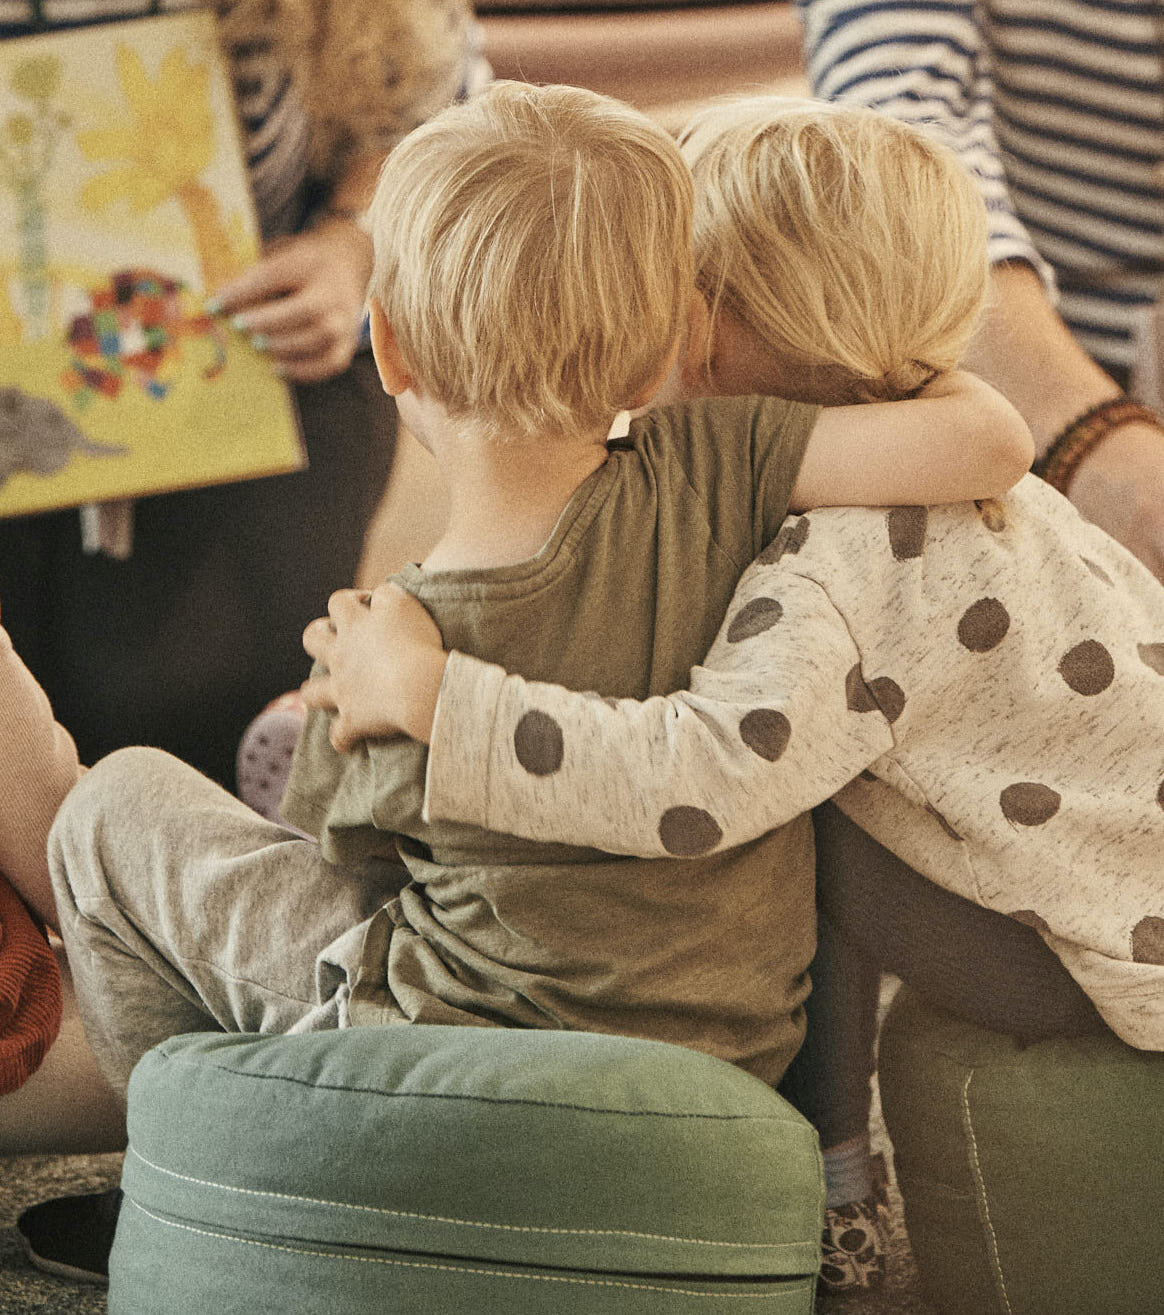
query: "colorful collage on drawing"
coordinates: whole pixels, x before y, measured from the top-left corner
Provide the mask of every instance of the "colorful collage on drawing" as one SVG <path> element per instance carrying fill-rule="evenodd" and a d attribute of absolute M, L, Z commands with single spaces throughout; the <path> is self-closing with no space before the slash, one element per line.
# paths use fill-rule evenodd
<path fill-rule="evenodd" d="M 302 466 L 302 450 L 290 392 L 243 337 L 205 309 L 210 294 L 256 259 L 259 245 L 232 99 L 211 15 L 192 12 L 0 42 L 0 517 L 278 473 Z"/>

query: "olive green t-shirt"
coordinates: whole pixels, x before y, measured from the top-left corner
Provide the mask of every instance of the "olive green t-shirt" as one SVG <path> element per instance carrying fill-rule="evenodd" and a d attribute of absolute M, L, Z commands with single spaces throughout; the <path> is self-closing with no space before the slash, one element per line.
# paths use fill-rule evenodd
<path fill-rule="evenodd" d="M 617 858 L 592 850 L 540 843 L 421 817 L 427 749 L 401 736 L 366 742 L 347 755 L 330 748 L 327 714 L 311 713 L 297 748 L 282 811 L 289 821 L 318 836 L 326 858 L 344 866 L 394 856 L 397 843 L 412 880 L 369 928 L 350 1012 L 354 1022 L 452 1023 L 590 1030 L 671 1041 L 716 1054 L 774 1083 L 798 1048 L 814 933 L 811 829 L 806 818 L 724 854 L 687 860 Z M 410 566 L 397 577 L 433 614 L 447 646 L 505 666 L 526 677 L 594 691 L 596 696 L 641 698 L 682 688 L 714 638 L 740 575 L 779 530 L 818 408 L 771 398 L 729 398 L 664 408 L 633 423 L 629 436 L 575 492 L 545 547 L 529 561 L 498 568 L 430 572 Z"/>

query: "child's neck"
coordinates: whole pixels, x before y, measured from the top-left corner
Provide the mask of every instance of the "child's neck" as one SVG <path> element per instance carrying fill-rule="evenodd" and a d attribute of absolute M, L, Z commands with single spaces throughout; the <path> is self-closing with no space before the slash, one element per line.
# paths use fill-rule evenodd
<path fill-rule="evenodd" d="M 501 567 L 527 560 L 544 547 L 575 490 L 606 461 L 605 430 L 590 436 L 484 439 L 451 425 L 436 434 L 430 429 L 426 435 L 449 492 L 449 516 L 444 534 L 424 562 L 425 569 L 441 570 Z"/>

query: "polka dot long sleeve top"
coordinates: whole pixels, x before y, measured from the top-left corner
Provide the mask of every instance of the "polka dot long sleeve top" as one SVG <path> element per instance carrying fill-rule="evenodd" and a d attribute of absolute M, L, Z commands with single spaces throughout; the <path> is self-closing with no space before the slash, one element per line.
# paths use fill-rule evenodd
<path fill-rule="evenodd" d="M 1119 1035 L 1140 1048 L 1164 1050 L 1164 590 L 1145 568 L 1041 482 L 1029 476 L 1002 500 L 938 508 L 822 509 L 788 520 L 775 541 L 745 573 L 705 664 L 693 670 L 690 691 L 644 701 L 603 701 L 519 678 L 457 653 L 450 658 L 428 762 L 426 812 L 524 836 L 554 839 L 643 855 L 694 855 L 738 845 L 829 797 L 876 839 L 937 884 L 1036 927 Z"/>

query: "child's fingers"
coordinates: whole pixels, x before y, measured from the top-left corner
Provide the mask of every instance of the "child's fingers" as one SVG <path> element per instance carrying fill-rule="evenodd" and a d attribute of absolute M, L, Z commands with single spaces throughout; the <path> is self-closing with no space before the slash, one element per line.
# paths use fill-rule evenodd
<path fill-rule="evenodd" d="M 328 615 L 335 624 L 341 625 L 358 616 L 367 609 L 370 596 L 366 590 L 348 588 L 335 591 L 328 599 Z"/>
<path fill-rule="evenodd" d="M 337 708 L 329 677 L 325 673 L 308 678 L 301 686 L 300 691 L 304 705 L 309 708 L 333 711 Z"/>
<path fill-rule="evenodd" d="M 357 742 L 356 738 L 351 734 L 345 719 L 338 713 L 331 718 L 329 733 L 329 738 L 333 748 L 338 752 L 343 753 L 350 752 Z"/>
<path fill-rule="evenodd" d="M 325 663 L 335 637 L 335 624 L 329 617 L 320 617 L 309 623 L 303 633 L 302 643 L 305 650 L 312 658 Z"/>

